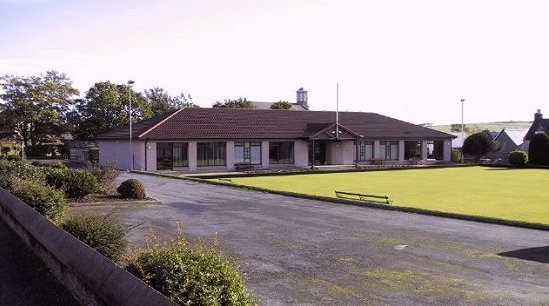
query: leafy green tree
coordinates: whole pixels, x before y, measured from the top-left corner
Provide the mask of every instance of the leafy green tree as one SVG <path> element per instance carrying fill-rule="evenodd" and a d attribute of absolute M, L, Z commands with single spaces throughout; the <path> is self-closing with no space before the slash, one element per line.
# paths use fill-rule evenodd
<path fill-rule="evenodd" d="M 246 100 L 248 99 L 241 97 L 237 99 L 226 99 L 222 102 L 218 101 L 211 106 L 214 108 L 255 108 L 255 105 L 251 102 Z"/>
<path fill-rule="evenodd" d="M 292 108 L 293 104 L 287 101 L 279 101 L 274 103 L 269 107 L 272 109 L 281 109 L 288 110 Z"/>
<path fill-rule="evenodd" d="M 170 96 L 166 90 L 162 88 L 156 87 L 154 88 L 144 90 L 145 95 L 151 104 L 152 112 L 153 110 L 154 115 L 160 115 L 179 108 L 186 107 L 196 108 L 200 106 L 194 104 L 191 95 L 182 93 L 175 97 Z"/>
<path fill-rule="evenodd" d="M 529 145 L 529 150 L 528 154 L 530 162 L 537 165 L 549 165 L 549 135 L 545 133 L 539 133 L 534 135 Z"/>
<path fill-rule="evenodd" d="M 494 147 L 493 141 L 488 137 L 482 133 L 475 133 L 466 138 L 463 145 L 462 150 L 464 154 L 471 155 L 475 157 L 475 161 L 477 161 L 484 155 L 492 151 Z"/>
<path fill-rule="evenodd" d="M 93 138 L 100 134 L 121 126 L 129 124 L 129 99 L 130 87 L 126 85 L 115 84 L 108 81 L 96 83 L 86 93 L 85 99 L 79 100 L 75 111 L 70 114 L 70 120 L 73 126 L 73 136 L 78 139 L 86 139 Z M 132 109 L 132 122 L 150 118 L 154 115 L 151 104 L 144 95 L 131 89 Z"/>
<path fill-rule="evenodd" d="M 75 102 L 75 97 L 80 93 L 72 86 L 72 82 L 65 74 L 54 71 L 49 71 L 38 76 L 22 76 L 6 75 L 0 78 L 0 88 L 4 91 L 0 96 L 4 109 L 0 114 L 0 137 L 19 137 L 27 148 L 37 146 L 51 136 L 59 136 L 68 130 L 67 115 L 71 107 Z"/>

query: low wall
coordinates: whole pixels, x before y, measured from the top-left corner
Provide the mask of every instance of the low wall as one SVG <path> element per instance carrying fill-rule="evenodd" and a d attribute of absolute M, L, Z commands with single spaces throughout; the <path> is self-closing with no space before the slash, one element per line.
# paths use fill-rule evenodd
<path fill-rule="evenodd" d="M 173 302 L 116 264 L 63 230 L 35 211 L 29 206 L 5 190 L 0 188 L 0 216 L 21 238 L 25 244 L 31 248 L 34 253 L 38 255 L 63 285 L 84 305 L 175 305 Z"/>

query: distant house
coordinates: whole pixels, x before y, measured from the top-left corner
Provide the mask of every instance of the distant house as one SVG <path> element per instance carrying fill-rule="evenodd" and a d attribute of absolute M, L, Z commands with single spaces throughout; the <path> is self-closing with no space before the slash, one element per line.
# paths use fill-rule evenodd
<path fill-rule="evenodd" d="M 545 133 L 549 134 L 549 119 L 544 119 L 540 109 L 538 109 L 536 113 L 534 115 L 534 121 L 531 126 L 530 128 L 524 137 L 524 150 L 528 151 L 529 144 L 535 134 L 540 133 Z"/>
<path fill-rule="evenodd" d="M 296 91 L 296 103 L 292 103 L 292 107 L 291 110 L 293 110 L 304 111 L 309 110 L 308 102 L 308 98 L 307 96 L 308 92 L 302 88 L 300 88 L 300 89 Z M 254 105 L 255 109 L 271 109 L 271 107 L 275 102 L 265 102 L 249 101 Z"/>
<path fill-rule="evenodd" d="M 192 172 L 231 171 L 248 164 L 256 169 L 273 169 L 291 167 L 306 167 L 312 165 L 348 165 L 377 163 L 390 164 L 407 164 L 418 161 L 451 162 L 451 135 L 374 113 L 352 112 L 340 112 L 337 124 L 335 112 L 212 108 L 182 108 L 159 117 L 133 124 L 132 143 L 130 148 L 129 127 L 118 128 L 98 136 L 96 141 L 100 149 L 100 164 L 114 163 L 123 169 L 132 168 L 149 171 L 172 170 Z"/>
<path fill-rule="evenodd" d="M 467 136 L 467 134 L 466 133 L 456 132 L 449 132 L 449 134 L 454 136 L 454 138 L 452 140 L 452 148 L 459 149 L 461 149 L 463 145 L 464 141 L 464 140 Z M 463 134 L 463 138 L 462 136 Z"/>
<path fill-rule="evenodd" d="M 523 139 L 526 134 L 528 130 L 524 129 L 519 129 L 513 130 L 504 128 L 499 132 L 493 132 L 483 131 L 486 135 L 490 135 L 493 141 L 494 145 L 494 151 L 487 154 L 487 157 L 494 160 L 498 159 L 507 160 L 508 156 L 511 151 L 520 150 L 524 150 Z"/>

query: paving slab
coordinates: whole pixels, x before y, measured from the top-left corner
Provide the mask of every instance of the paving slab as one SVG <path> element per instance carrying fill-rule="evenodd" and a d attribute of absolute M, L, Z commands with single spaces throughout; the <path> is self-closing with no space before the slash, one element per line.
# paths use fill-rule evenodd
<path fill-rule="evenodd" d="M 549 232 L 498 225 L 368 208 L 304 199 L 222 186 L 217 186 L 175 179 L 125 173 L 119 179 L 137 178 L 143 181 L 150 197 L 163 201 L 164 205 L 121 206 L 116 209 L 128 224 L 142 224 L 129 233 L 130 238 L 136 245 L 146 245 L 151 234 L 160 240 L 167 239 L 181 228 L 189 237 L 219 241 L 219 249 L 234 258 L 248 278 L 247 287 L 265 305 L 444 305 L 549 305 Z M 86 212 L 109 212 L 116 206 L 71 208 L 71 213 Z"/>

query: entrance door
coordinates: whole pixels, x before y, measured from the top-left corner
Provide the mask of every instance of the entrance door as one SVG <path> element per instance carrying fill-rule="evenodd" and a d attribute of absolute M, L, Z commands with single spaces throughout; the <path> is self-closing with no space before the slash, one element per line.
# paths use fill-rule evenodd
<path fill-rule="evenodd" d="M 313 164 L 313 157 L 314 159 L 314 165 L 325 165 L 326 163 L 326 142 L 324 141 L 315 141 L 314 144 L 314 155 L 313 152 L 313 145 L 312 141 L 310 142 L 309 143 L 309 164 Z"/>
<path fill-rule="evenodd" d="M 173 169 L 173 144 L 171 143 L 157 143 L 157 170 L 169 170 Z"/>

